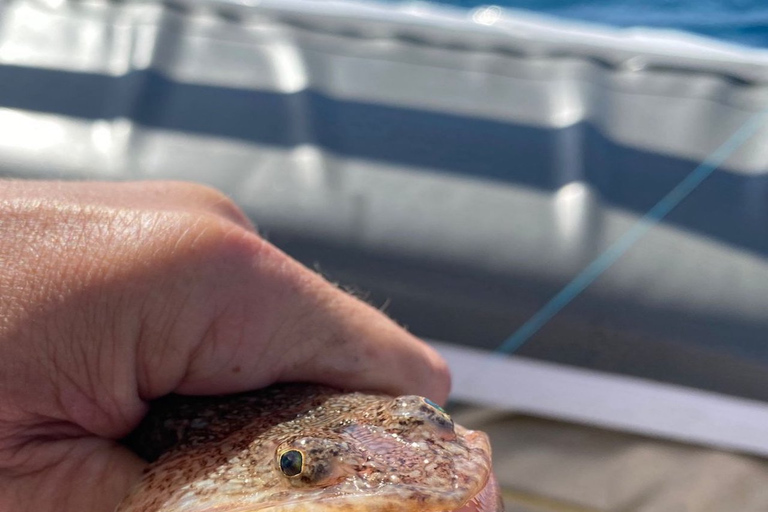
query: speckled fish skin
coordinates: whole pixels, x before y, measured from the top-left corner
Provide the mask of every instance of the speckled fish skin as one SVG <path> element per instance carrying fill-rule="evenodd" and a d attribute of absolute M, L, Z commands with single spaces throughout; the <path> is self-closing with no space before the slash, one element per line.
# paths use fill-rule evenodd
<path fill-rule="evenodd" d="M 261 391 L 227 397 L 168 397 L 156 403 L 140 427 L 127 439 L 127 444 L 152 463 L 138 485 L 116 510 L 122 512 L 501 512 L 503 508 L 492 473 L 488 436 L 456 426 L 443 410 L 424 398 L 415 396 L 396 397 L 344 392 L 327 387 L 297 384 L 273 386 Z M 291 449 L 303 454 L 300 475 L 286 476 L 280 468 L 280 456 Z"/>

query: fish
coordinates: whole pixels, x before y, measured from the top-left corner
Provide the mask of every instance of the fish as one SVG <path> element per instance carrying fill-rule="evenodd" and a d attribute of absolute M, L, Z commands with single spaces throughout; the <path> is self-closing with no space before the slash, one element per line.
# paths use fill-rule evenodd
<path fill-rule="evenodd" d="M 346 391 L 313 384 L 279 384 L 257 391 L 228 396 L 198 397 L 171 395 L 155 402 L 141 424 L 125 440 L 125 445 L 151 463 L 138 483 L 118 507 L 116 512 L 504 512 L 501 494 L 492 470 L 490 442 L 486 434 L 457 425 L 442 407 L 427 398 L 415 395 L 397 396 Z"/>

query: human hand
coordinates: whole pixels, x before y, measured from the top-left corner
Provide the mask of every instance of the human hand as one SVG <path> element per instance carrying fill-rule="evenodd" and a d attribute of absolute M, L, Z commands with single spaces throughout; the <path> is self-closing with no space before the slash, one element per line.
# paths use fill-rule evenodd
<path fill-rule="evenodd" d="M 0 181 L 0 496 L 0 511 L 111 512 L 140 475 L 146 463 L 115 442 L 136 427 L 147 409 L 147 401 L 172 392 L 188 394 L 218 394 L 258 388 L 277 381 L 314 381 L 342 387 L 426 395 L 440 402 L 446 398 L 450 382 L 445 364 L 435 352 L 394 324 L 381 313 L 335 288 L 260 238 L 239 209 L 223 195 L 205 187 L 179 183 L 59 183 Z"/>

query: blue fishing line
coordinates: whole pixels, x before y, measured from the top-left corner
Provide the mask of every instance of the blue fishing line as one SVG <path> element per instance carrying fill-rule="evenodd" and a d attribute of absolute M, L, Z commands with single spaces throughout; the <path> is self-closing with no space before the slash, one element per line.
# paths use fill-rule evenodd
<path fill-rule="evenodd" d="M 765 122 L 768 109 L 751 117 L 728 139 L 657 203 L 633 226 L 581 271 L 559 292 L 516 331 L 497 348 L 496 353 L 509 354 L 515 352 L 557 314 L 606 271 L 652 228 L 657 224 L 717 169 L 735 151 L 748 141 Z"/>

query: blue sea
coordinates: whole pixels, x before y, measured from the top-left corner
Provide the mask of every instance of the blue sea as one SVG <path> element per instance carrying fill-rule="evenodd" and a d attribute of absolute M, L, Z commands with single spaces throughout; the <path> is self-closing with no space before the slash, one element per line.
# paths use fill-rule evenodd
<path fill-rule="evenodd" d="M 437 0 L 437 3 L 471 8 L 491 4 L 536 12 L 563 18 L 621 27 L 651 27 L 680 30 L 753 47 L 768 48 L 768 0 L 610 0 L 602 1 L 574 0 L 474 0 Z"/>

